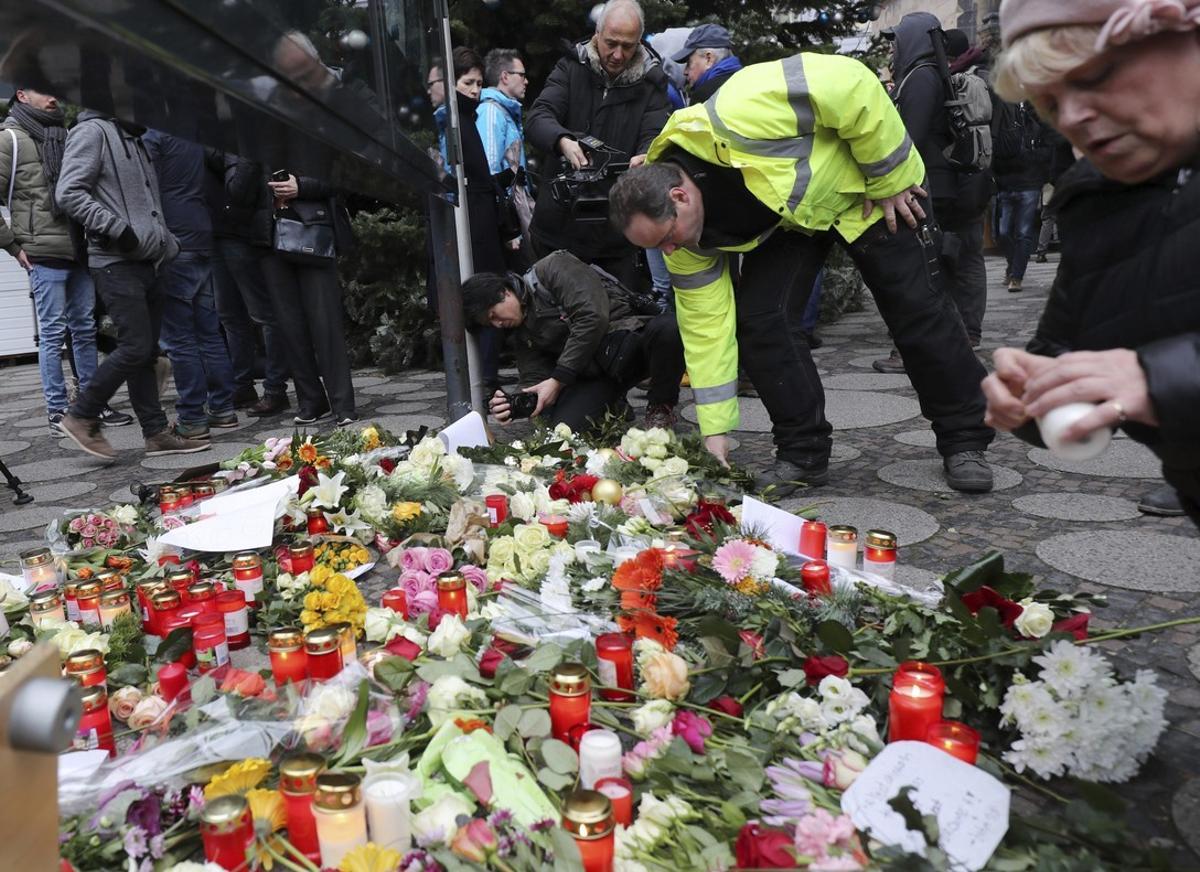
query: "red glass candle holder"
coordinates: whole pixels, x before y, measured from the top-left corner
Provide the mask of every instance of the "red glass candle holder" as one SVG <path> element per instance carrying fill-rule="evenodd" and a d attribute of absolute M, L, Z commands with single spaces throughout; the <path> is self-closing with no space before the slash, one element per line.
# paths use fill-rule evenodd
<path fill-rule="evenodd" d="M 552 723 L 552 735 L 563 742 L 568 742 L 572 728 L 577 725 L 590 723 L 591 686 L 589 674 L 583 665 L 576 663 L 567 663 L 559 666 L 553 671 L 549 685 L 549 711 Z"/>
<path fill-rule="evenodd" d="M 485 497 L 485 504 L 489 519 L 490 527 L 497 527 L 507 519 L 508 513 L 508 500 L 506 495 L 502 494 L 493 494 Z"/>
<path fill-rule="evenodd" d="M 321 509 L 310 509 L 307 513 L 307 531 L 309 535 L 315 535 L 327 532 L 329 528 L 328 523 Z"/>
<path fill-rule="evenodd" d="M 802 564 L 801 569 L 802 586 L 808 593 L 814 596 L 824 596 L 832 594 L 832 588 L 828 563 L 824 560 L 812 560 Z"/>
<path fill-rule="evenodd" d="M 313 808 L 316 786 L 316 777 L 325 767 L 325 760 L 317 754 L 299 754 L 281 760 L 279 788 L 284 799 L 287 819 L 288 838 L 295 847 L 309 859 L 319 864 L 320 849 Z"/>
<path fill-rule="evenodd" d="M 248 647 L 250 643 L 249 622 L 249 613 L 243 593 L 238 590 L 230 590 L 219 593 L 216 598 L 216 606 L 224 621 L 226 639 L 230 650 L 236 650 Z"/>
<path fill-rule="evenodd" d="M 598 661 L 598 673 L 601 684 L 600 697 L 607 701 L 621 701 L 626 702 L 634 700 L 634 680 L 632 645 L 630 637 L 622 633 L 606 633 L 597 637 L 595 644 Z"/>
<path fill-rule="evenodd" d="M 327 627 L 310 631 L 305 637 L 305 649 L 307 656 L 307 668 L 308 676 L 311 680 L 320 682 L 328 680 L 339 674 L 343 667 L 340 633 L 335 628 Z"/>
<path fill-rule="evenodd" d="M 926 742 L 971 765 L 976 765 L 979 750 L 980 740 L 980 733 L 964 723 L 953 721 L 941 721 L 930 726 L 926 735 Z"/>
<path fill-rule="evenodd" d="M 82 707 L 83 711 L 77 726 L 73 747 L 79 750 L 106 750 L 109 757 L 117 755 L 110 712 L 108 706 L 108 699 L 105 687 L 101 685 L 87 688 L 82 695 Z"/>
<path fill-rule="evenodd" d="M 400 588 L 393 588 L 384 594 L 382 600 L 382 607 L 390 609 L 407 620 L 409 616 L 406 594 L 404 590 Z"/>
<path fill-rule="evenodd" d="M 314 565 L 314 551 L 312 543 L 306 540 L 302 540 L 288 547 L 290 574 L 295 575 L 311 571 Z"/>
<path fill-rule="evenodd" d="M 97 686 L 106 687 L 106 681 L 107 677 L 104 658 L 102 652 L 96 649 L 85 649 L 74 652 L 64 660 L 64 674 L 79 683 L 81 687 L 86 688 Z"/>
<path fill-rule="evenodd" d="M 539 518 L 540 522 L 551 536 L 558 539 L 562 539 L 566 537 L 569 529 L 569 522 L 566 517 L 558 515 L 544 515 Z"/>
<path fill-rule="evenodd" d="M 444 612 L 456 614 L 465 622 L 468 612 L 468 602 L 465 576 L 457 572 L 439 574 L 437 582 L 439 609 Z"/>
<path fill-rule="evenodd" d="M 94 580 L 80 583 L 77 587 L 76 593 L 79 622 L 84 625 L 100 625 L 100 619 L 99 605 L 102 588 L 100 583 Z"/>
<path fill-rule="evenodd" d="M 254 839 L 254 826 L 249 806 L 245 798 L 240 795 L 234 794 L 219 797 L 208 802 L 201 813 L 200 826 L 205 859 L 227 870 L 243 870 L 247 868 L 247 849 Z"/>
<path fill-rule="evenodd" d="M 225 666 L 229 661 L 229 649 L 225 631 L 224 619 L 221 614 L 205 614 L 198 615 L 193 621 L 193 647 L 199 672 L 203 674 Z"/>
<path fill-rule="evenodd" d="M 893 687 L 889 696 L 889 741 L 911 740 L 924 741 L 931 726 L 941 721 L 945 686 L 941 672 L 937 667 L 918 661 L 907 661 L 900 664 L 894 676 Z"/>
<path fill-rule="evenodd" d="M 593 790 L 577 790 L 568 797 L 563 805 L 562 825 L 574 838 L 581 855 L 585 872 L 611 872 L 613 867 L 615 843 L 614 838 L 614 818 L 612 804 L 606 795 Z"/>
<path fill-rule="evenodd" d="M 598 780 L 595 785 L 595 790 L 609 798 L 613 809 L 614 822 L 619 825 L 627 827 L 631 826 L 633 822 L 633 785 L 629 779 L 622 777 L 607 777 Z"/>
<path fill-rule="evenodd" d="M 799 551 L 801 555 L 816 560 L 824 560 L 826 556 L 827 534 L 827 526 L 819 520 L 807 520 L 802 523 L 800 532 Z"/>
<path fill-rule="evenodd" d="M 307 679 L 307 654 L 304 648 L 304 637 L 299 629 L 290 627 L 273 629 L 268 636 L 268 646 L 273 677 L 277 686 L 282 686 L 288 682 L 301 683 Z"/>
<path fill-rule="evenodd" d="M 894 578 L 897 561 L 897 536 L 891 532 L 880 530 L 869 530 L 866 536 L 863 557 L 863 569 L 890 579 Z"/>
<path fill-rule="evenodd" d="M 235 587 L 243 592 L 248 606 L 253 609 L 259 607 L 255 597 L 262 591 L 264 577 L 261 558 L 255 552 L 243 552 L 235 556 L 233 560 L 233 570 Z"/>

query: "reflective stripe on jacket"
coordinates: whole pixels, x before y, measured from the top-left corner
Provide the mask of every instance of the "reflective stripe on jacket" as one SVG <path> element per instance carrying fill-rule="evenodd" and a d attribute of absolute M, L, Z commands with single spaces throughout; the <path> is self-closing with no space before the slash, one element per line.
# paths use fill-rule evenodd
<path fill-rule="evenodd" d="M 672 144 L 709 163 L 740 169 L 749 192 L 780 216 L 779 229 L 813 232 L 833 229 L 851 243 L 883 216 L 878 206 L 864 219 L 863 199 L 880 200 L 922 182 L 926 170 L 894 106 L 874 74 L 860 62 L 843 56 L 803 53 L 778 61 L 749 66 L 734 75 L 705 103 L 675 112 L 648 151 L 648 162 L 655 162 Z M 736 318 L 731 274 L 722 251 L 678 250 L 665 257 L 676 293 L 676 306 L 689 377 L 695 393 L 700 427 L 704 436 L 726 432 L 738 427 Z M 763 237 L 723 251 L 749 251 L 761 243 Z"/>

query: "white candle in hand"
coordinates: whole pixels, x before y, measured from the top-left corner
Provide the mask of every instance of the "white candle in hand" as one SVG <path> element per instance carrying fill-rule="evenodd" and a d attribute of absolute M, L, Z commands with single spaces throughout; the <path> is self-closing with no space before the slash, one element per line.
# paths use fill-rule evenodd
<path fill-rule="evenodd" d="M 1079 461 L 1091 459 L 1100 455 L 1108 446 L 1112 437 L 1112 432 L 1108 427 L 1103 426 L 1093 431 L 1081 440 L 1065 440 L 1062 435 L 1066 429 L 1085 416 L 1095 410 L 1096 406 L 1090 403 L 1079 402 L 1059 406 L 1036 420 L 1043 440 L 1052 454 L 1064 460 Z"/>

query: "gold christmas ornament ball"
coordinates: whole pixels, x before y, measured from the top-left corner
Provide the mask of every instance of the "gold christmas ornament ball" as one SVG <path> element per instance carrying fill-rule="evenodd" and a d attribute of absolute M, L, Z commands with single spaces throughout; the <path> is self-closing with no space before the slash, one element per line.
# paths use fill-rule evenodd
<path fill-rule="evenodd" d="M 597 453 L 606 463 L 615 459 L 619 459 L 618 453 L 612 448 L 605 447 L 598 450 Z"/>
<path fill-rule="evenodd" d="M 613 506 L 618 505 L 624 493 L 622 485 L 618 482 L 612 479 L 605 478 L 596 482 L 591 491 L 591 496 L 593 501 L 606 503 Z"/>

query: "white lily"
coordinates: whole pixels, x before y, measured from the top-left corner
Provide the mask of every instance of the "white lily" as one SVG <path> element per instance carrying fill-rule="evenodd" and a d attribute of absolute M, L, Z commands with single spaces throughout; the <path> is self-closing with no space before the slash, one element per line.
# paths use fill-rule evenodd
<path fill-rule="evenodd" d="M 344 509 L 338 509 L 338 511 L 325 513 L 325 518 L 333 530 L 348 536 L 353 536 L 360 531 L 368 531 L 372 529 L 371 525 L 360 519 L 357 511 L 348 512 Z"/>
<path fill-rule="evenodd" d="M 318 472 L 318 484 L 308 492 L 313 495 L 309 505 L 337 510 L 341 498 L 348 489 L 342 482 L 346 474 L 343 470 L 332 477 L 327 476 L 323 473 Z"/>

